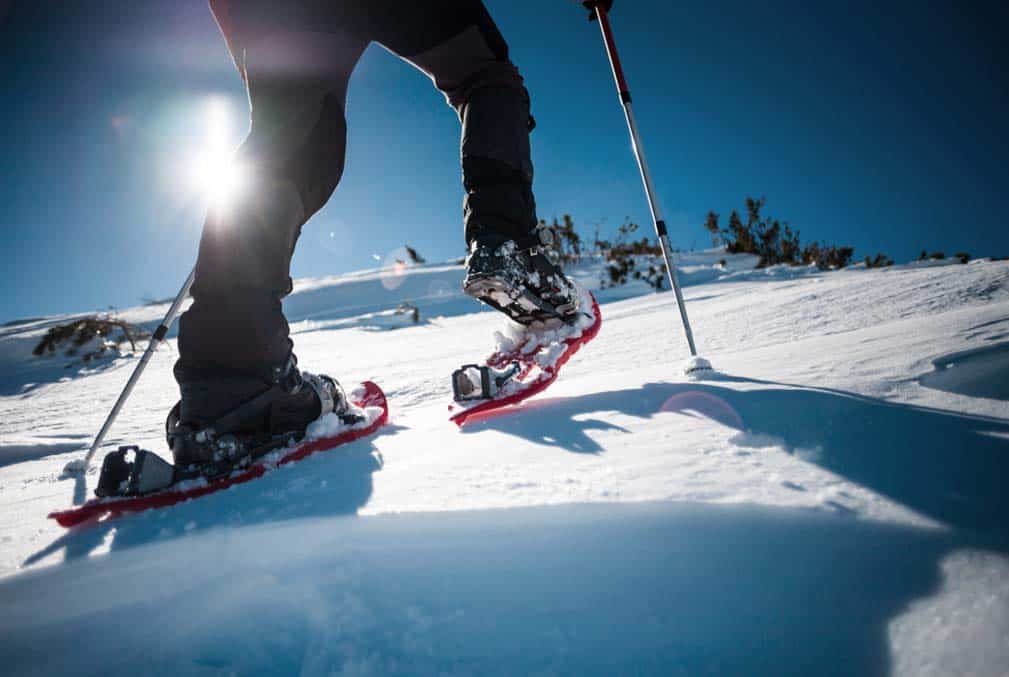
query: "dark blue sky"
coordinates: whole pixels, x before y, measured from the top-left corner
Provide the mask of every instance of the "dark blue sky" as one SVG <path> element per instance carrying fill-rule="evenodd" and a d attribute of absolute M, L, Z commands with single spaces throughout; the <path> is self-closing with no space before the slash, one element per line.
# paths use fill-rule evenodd
<path fill-rule="evenodd" d="M 701 224 L 709 208 L 726 215 L 748 195 L 767 195 L 769 214 L 788 220 L 807 238 L 854 245 L 858 256 L 883 251 L 902 261 L 924 249 L 1009 255 L 1003 204 L 1009 192 L 1008 53 L 1002 34 L 1009 21 L 1005 3 L 873 2 L 656 2 L 617 0 L 611 17 L 674 246 L 703 247 L 709 242 Z M 1 321 L 23 316 L 127 305 L 173 294 L 194 262 L 205 199 L 192 187 L 192 158 L 206 147 L 210 110 L 226 112 L 228 144 L 237 145 L 247 125 L 242 86 L 203 0 L 86 3 L 0 2 L 0 222 L 4 237 Z M 425 77 L 374 45 L 362 59 L 348 93 L 349 152 L 344 180 L 330 204 L 306 226 L 294 263 L 294 276 L 323 275 L 370 267 L 406 242 L 434 261 L 462 254 L 457 119 Z M 597 28 L 567 0 L 487 0 L 531 91 L 538 126 L 533 135 L 537 198 L 542 218 L 570 212 L 589 236 L 600 222 L 605 234 L 626 218 L 648 225 L 647 210 Z"/>

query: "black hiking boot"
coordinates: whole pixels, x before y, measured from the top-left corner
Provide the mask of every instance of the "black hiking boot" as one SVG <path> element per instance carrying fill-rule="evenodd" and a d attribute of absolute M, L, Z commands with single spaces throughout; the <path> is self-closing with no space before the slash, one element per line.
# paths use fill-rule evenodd
<path fill-rule="evenodd" d="M 243 466 L 270 451 L 301 439 L 308 425 L 325 414 L 334 413 L 351 423 L 353 418 L 343 390 L 334 378 L 300 371 L 293 355 L 285 366 L 273 371 L 271 381 L 248 375 L 235 375 L 179 379 L 182 398 L 169 413 L 166 423 L 166 435 L 177 468 L 190 468 L 195 475 L 211 476 L 218 472 Z"/>
<path fill-rule="evenodd" d="M 564 322 L 572 322 L 578 315 L 577 293 L 573 284 L 565 275 L 553 257 L 553 233 L 547 228 L 538 228 L 530 237 L 517 241 L 512 239 L 484 237 L 472 241 L 466 261 L 467 272 L 463 285 L 464 293 L 505 313 L 518 323 L 528 325 L 535 321 L 558 319 Z"/>

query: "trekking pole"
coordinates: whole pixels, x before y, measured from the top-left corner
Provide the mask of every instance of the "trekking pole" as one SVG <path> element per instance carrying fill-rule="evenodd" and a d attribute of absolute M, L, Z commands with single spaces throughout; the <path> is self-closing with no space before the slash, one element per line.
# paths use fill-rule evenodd
<path fill-rule="evenodd" d="M 125 386 L 84 458 L 72 461 L 63 469 L 66 474 L 82 474 L 86 472 L 93 457 L 122 407 L 126 401 L 156 350 L 164 340 L 182 304 L 189 293 L 195 277 L 195 266 L 190 273 L 161 323 L 152 336 L 148 346 Z"/>
<path fill-rule="evenodd" d="M 615 45 L 608 17 L 608 9 L 612 4 L 612 0 L 585 0 L 582 4 L 593 13 L 589 19 L 598 21 L 631 137 L 633 150 L 644 186 L 651 214 L 670 283 L 675 295 L 690 352 L 693 359 L 686 367 L 687 373 L 703 369 L 710 369 L 710 363 L 698 357 L 694 339 L 672 255 L 666 227 L 655 195 L 655 191 L 650 172 L 645 156 L 631 104 L 631 97 Z"/>

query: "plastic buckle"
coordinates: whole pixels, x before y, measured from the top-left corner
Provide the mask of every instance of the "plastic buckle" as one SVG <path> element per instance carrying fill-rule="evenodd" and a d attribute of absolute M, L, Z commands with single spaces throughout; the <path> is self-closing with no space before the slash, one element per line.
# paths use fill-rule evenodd
<path fill-rule="evenodd" d="M 453 397 L 456 402 L 472 401 L 493 398 L 504 384 L 520 371 L 520 365 L 516 362 L 511 364 L 509 368 L 504 370 L 496 370 L 484 365 L 471 364 L 463 366 L 452 373 Z"/>
<path fill-rule="evenodd" d="M 292 351 L 283 364 L 272 368 L 272 381 L 274 385 L 278 386 L 287 393 L 297 393 L 303 383 L 303 379 L 301 371 L 297 367 L 297 359 Z"/>
<path fill-rule="evenodd" d="M 174 479 L 174 466 L 152 452 L 132 446 L 121 446 L 118 450 L 107 455 L 104 460 L 95 493 L 98 497 L 117 496 L 137 496 L 164 489 L 171 485 Z"/>
<path fill-rule="evenodd" d="M 307 383 L 314 391 L 320 402 L 320 416 L 330 413 L 337 412 L 337 403 L 334 397 L 333 391 L 328 388 L 321 377 L 307 372 L 302 373 L 303 382 Z"/>

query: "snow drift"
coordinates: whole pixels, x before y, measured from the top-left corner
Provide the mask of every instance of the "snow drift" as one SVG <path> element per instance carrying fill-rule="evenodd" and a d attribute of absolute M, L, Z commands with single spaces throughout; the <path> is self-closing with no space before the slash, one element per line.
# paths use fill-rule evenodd
<path fill-rule="evenodd" d="M 825 272 L 792 268 L 752 269 L 753 262 L 707 251 L 682 257 L 686 297 L 700 348 L 720 372 L 691 381 L 679 369 L 688 356 L 671 295 L 631 286 L 598 291 L 606 324 L 549 390 L 512 413 L 458 428 L 447 421 L 450 371 L 489 352 L 501 320 L 460 295 L 458 266 L 430 265 L 300 281 L 286 303 L 301 364 L 349 382 L 376 380 L 390 397 L 391 421 L 380 434 L 197 501 L 66 532 L 44 518 L 49 511 L 85 501 L 96 478 L 62 479 L 59 471 L 94 435 L 137 358 L 126 355 L 84 372 L 29 357 L 31 343 L 59 318 L 44 318 L 0 329 L 0 573 L 0 660 L 8 674 L 240 673 L 365 674 L 1004 674 L 1009 666 L 1009 409 L 1004 360 L 1009 344 L 1009 263 L 988 261 Z M 177 394 L 171 377 L 172 345 L 155 357 L 106 446 L 130 442 L 162 452 L 161 425 Z M 152 327 L 165 309 L 145 306 L 120 313 L 129 322 Z M 403 301 L 419 308 L 420 322 L 390 320 Z M 599 279 L 591 262 L 575 272 L 584 283 Z"/>

